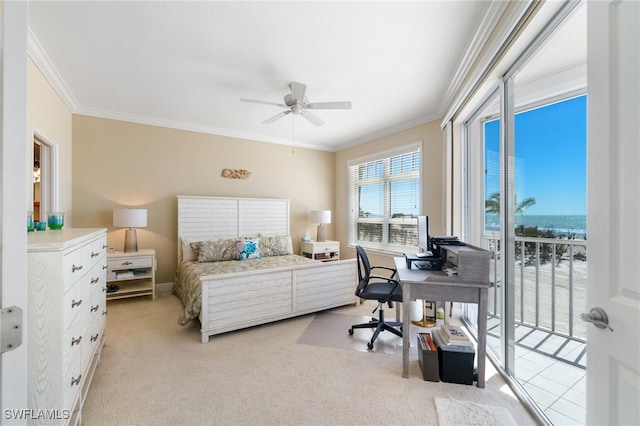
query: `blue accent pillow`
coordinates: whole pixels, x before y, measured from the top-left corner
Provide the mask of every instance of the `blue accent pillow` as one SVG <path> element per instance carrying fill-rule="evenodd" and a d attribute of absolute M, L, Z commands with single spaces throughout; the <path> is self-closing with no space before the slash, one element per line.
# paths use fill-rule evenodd
<path fill-rule="evenodd" d="M 259 239 L 257 238 L 255 239 L 243 239 L 237 240 L 237 244 L 238 254 L 237 260 L 260 259 L 259 248 Z"/>

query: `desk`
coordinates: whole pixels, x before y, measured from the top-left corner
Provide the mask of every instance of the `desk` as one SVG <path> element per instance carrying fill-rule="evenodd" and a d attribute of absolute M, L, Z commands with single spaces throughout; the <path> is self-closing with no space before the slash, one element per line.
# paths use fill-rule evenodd
<path fill-rule="evenodd" d="M 477 320 L 478 332 L 477 358 L 478 374 L 477 385 L 480 389 L 485 387 L 486 340 L 487 324 L 487 307 L 489 282 L 488 269 L 486 280 L 468 279 L 457 277 L 450 277 L 441 271 L 430 271 L 414 269 L 408 269 L 404 257 L 395 257 L 394 259 L 403 293 L 403 369 L 402 376 L 407 378 L 409 369 L 409 356 L 410 330 L 411 326 L 409 304 L 411 300 L 419 299 L 471 303 L 478 303 L 478 316 Z"/>

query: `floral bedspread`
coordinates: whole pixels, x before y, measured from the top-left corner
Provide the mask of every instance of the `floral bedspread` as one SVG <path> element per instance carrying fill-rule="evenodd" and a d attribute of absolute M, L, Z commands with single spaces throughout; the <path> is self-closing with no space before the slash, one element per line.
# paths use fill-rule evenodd
<path fill-rule="evenodd" d="M 177 322 L 181 325 L 185 325 L 199 316 L 201 308 L 201 276 L 232 273 L 238 273 L 262 269 L 268 269 L 298 265 L 311 264 L 317 264 L 317 261 L 299 255 L 285 255 L 238 261 L 234 260 L 230 261 L 212 262 L 201 263 L 193 261 L 184 262 L 178 266 L 173 292 L 179 297 L 184 308 Z"/>

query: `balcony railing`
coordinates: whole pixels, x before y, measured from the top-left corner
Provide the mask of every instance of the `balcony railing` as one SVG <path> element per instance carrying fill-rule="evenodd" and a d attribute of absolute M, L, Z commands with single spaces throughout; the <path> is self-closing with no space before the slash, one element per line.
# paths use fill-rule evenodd
<path fill-rule="evenodd" d="M 586 297 L 587 275 L 587 252 L 586 240 L 516 237 L 515 242 L 515 257 L 513 265 L 515 269 L 515 282 L 513 287 L 515 304 L 514 309 L 514 322 L 519 324 L 582 343 L 586 343 L 586 324 L 580 320 L 580 313 L 587 311 Z M 489 317 L 501 318 L 501 303 L 502 291 L 500 242 L 497 236 L 483 236 L 483 247 L 495 253 L 492 260 L 491 278 L 492 285 L 489 296 Z"/>

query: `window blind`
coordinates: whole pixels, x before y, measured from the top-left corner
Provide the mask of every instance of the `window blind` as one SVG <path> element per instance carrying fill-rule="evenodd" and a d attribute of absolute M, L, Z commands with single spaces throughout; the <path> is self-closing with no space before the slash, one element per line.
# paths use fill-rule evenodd
<path fill-rule="evenodd" d="M 350 164 L 350 243 L 355 245 L 392 251 L 412 251 L 417 247 L 417 217 L 420 213 L 421 199 L 421 187 L 420 170 L 421 158 L 419 145 L 415 144 L 391 153 L 381 154 L 380 158 L 370 158 L 362 162 L 354 162 Z"/>

